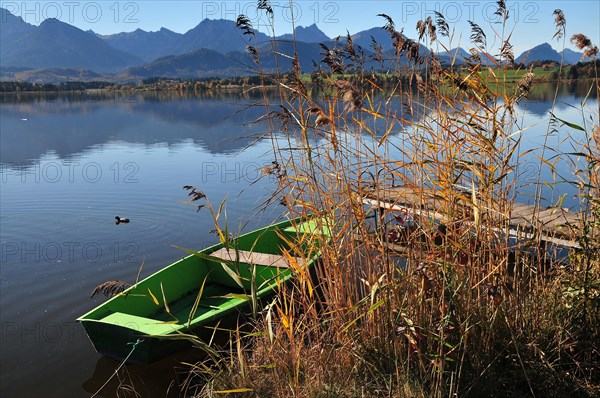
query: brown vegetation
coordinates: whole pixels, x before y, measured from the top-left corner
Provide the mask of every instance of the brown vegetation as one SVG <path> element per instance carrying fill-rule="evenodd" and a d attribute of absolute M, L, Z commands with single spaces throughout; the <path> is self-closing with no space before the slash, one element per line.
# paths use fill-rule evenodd
<path fill-rule="evenodd" d="M 302 274 L 265 307 L 249 333 L 233 330 L 229 348 L 218 358 L 194 366 L 186 384 L 186 394 L 197 396 L 301 397 L 592 396 L 600 394 L 600 134 L 597 114 L 579 123 L 557 119 L 548 120 L 548 134 L 559 125 L 562 131 L 582 131 L 583 140 L 570 136 L 575 153 L 560 156 L 585 157 L 585 167 L 572 170 L 581 200 L 580 221 L 566 232 L 579 248 L 571 251 L 569 262 L 553 257 L 539 233 L 515 243 L 505 233 L 520 185 L 521 131 L 515 131 L 516 103 L 527 95 L 533 83 L 529 74 L 516 86 L 508 86 L 480 61 L 488 50 L 484 31 L 472 22 L 473 56 L 468 65 L 469 72 L 438 69 L 436 62 L 418 51 L 418 43 L 451 48 L 451 38 L 443 16 L 419 23 L 419 42 L 404 39 L 389 16 L 382 15 L 396 48 L 396 61 L 409 65 L 392 90 L 383 90 L 367 70 L 355 69 L 352 80 L 338 77 L 341 72 L 361 64 L 359 52 L 349 41 L 337 49 L 324 49 L 324 62 L 328 69 L 319 74 L 322 89 L 315 91 L 301 77 L 298 66 L 279 81 L 278 102 L 264 95 L 276 163 L 280 170 L 274 202 L 284 204 L 290 216 L 334 213 L 332 242 L 313 240 L 323 251 L 322 263 L 309 280 Z M 376 209 L 380 217 L 377 225 L 362 200 L 366 195 L 381 196 L 397 185 L 410 189 L 425 202 L 428 192 L 435 192 L 436 208 L 434 217 L 418 205 L 408 210 Z M 533 224 L 545 206 L 538 194 Z M 498 1 L 498 15 L 509 18 L 504 1 Z M 556 11 L 559 39 L 565 17 Z M 552 165 L 540 149 L 540 168 Z M 259 8 L 268 14 L 268 2 L 259 2 Z M 390 239 L 403 249 L 391 251 Z M 538 176 L 537 185 L 549 184 Z M 508 59 L 510 46 L 503 41 Z"/>

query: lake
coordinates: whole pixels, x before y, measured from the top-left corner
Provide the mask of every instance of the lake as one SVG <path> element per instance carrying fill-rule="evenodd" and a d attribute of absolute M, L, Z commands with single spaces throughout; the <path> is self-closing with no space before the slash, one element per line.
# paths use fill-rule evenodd
<path fill-rule="evenodd" d="M 142 278 L 185 255 L 172 245 L 200 249 L 217 242 L 218 238 L 209 232 L 215 228 L 207 212 L 181 202 L 187 197 L 182 185 L 193 185 L 203 190 L 217 207 L 222 200 L 227 200 L 227 218 L 230 229 L 248 231 L 265 225 L 280 215 L 282 208 L 275 206 L 259 211 L 277 182 L 261 176 L 259 169 L 273 161 L 270 141 L 254 140 L 266 126 L 250 123 L 265 112 L 256 99 L 233 95 L 217 97 L 160 93 L 140 95 L 69 94 L 3 95 L 0 99 L 0 177 L 1 265 L 0 280 L 1 326 L 1 396 L 84 396 L 94 394 L 111 375 L 118 364 L 96 353 L 76 318 L 102 301 L 103 297 L 89 298 L 94 288 L 103 282 L 114 279 L 133 283 L 143 262 Z M 180 360 L 191 361 L 200 358 L 196 350 L 190 350 L 149 366 L 128 366 L 124 384 L 133 383 L 143 396 L 177 395 L 177 386 L 168 388 L 173 379 L 180 381 L 186 375 L 179 365 L 179 373 L 173 368 Z M 519 110 L 524 116 L 521 124 L 534 126 L 526 132 L 523 147 L 539 147 L 545 133 L 554 90 L 545 89 L 532 96 Z M 581 84 L 561 87 L 556 115 L 579 124 L 582 115 L 568 104 L 578 105 L 587 91 Z M 562 127 L 551 139 L 553 148 L 560 150 L 564 136 Z M 99 396 L 114 396 L 119 381 L 116 377 Z M 586 104 L 587 111 L 598 118 L 598 100 L 592 97 Z M 537 175 L 538 161 L 533 161 L 524 179 Z M 115 225 L 116 215 L 132 219 L 129 224 Z M 566 204 L 573 206 L 577 204 L 571 197 Z M 525 191 L 521 200 L 528 201 Z"/>

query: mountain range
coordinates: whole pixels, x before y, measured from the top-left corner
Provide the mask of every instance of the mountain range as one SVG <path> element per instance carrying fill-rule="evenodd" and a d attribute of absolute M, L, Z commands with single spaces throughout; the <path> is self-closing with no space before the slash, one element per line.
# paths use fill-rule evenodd
<path fill-rule="evenodd" d="M 35 82 L 85 80 L 134 81 L 150 77 L 193 78 L 253 75 L 257 70 L 246 50 L 248 44 L 257 49 L 261 57 L 261 71 L 266 72 L 291 69 L 293 54 L 297 54 L 304 72 L 311 72 L 323 57 L 322 43 L 330 49 L 337 45 L 345 45 L 346 37 L 331 39 L 314 24 L 307 27 L 297 27 L 293 34 L 286 34 L 273 39 L 263 33 L 254 30 L 251 35 L 246 35 L 230 20 L 203 20 L 197 26 L 182 34 L 163 28 L 155 32 L 149 32 L 139 29 L 132 32 L 104 35 L 82 30 L 56 19 L 47 19 L 38 26 L 32 25 L 0 7 L 0 79 L 5 80 L 16 79 Z M 379 43 L 385 56 L 391 60 L 395 58 L 394 51 L 389 33 L 382 28 L 377 27 L 351 35 L 354 45 L 362 47 L 367 58 L 373 54 L 372 44 L 374 40 Z M 567 49 L 562 55 L 545 42 L 521 54 L 515 61 L 527 63 L 538 60 L 549 60 L 560 61 L 564 54 L 564 63 L 577 63 L 583 54 Z M 448 64 L 454 59 L 456 64 L 462 64 L 471 54 L 462 48 L 456 48 L 449 51 L 437 54 L 442 62 Z M 492 56 L 482 56 L 482 61 L 491 63 Z M 382 68 L 372 60 L 368 67 Z M 430 51 L 421 44 L 421 53 L 426 54 Z M 272 42 L 278 54 L 276 61 Z"/>
<path fill-rule="evenodd" d="M 568 49 L 564 49 L 563 51 L 559 52 L 553 49 L 549 43 L 543 43 L 521 54 L 515 61 L 518 63 L 523 63 L 527 64 L 536 61 L 548 60 L 558 62 L 562 61 L 566 64 L 575 64 L 582 60 L 583 53 L 578 52 Z"/>
<path fill-rule="evenodd" d="M 1 17 L 0 28 L 0 66 L 36 68 L 58 68 L 89 69 L 98 72 L 115 72 L 127 67 L 145 63 L 142 59 L 129 53 L 115 49 L 98 37 L 75 27 L 55 19 L 47 19 L 38 26 L 34 26 L 24 22 L 22 18 L 14 16 L 4 9 L 0 9 Z"/>

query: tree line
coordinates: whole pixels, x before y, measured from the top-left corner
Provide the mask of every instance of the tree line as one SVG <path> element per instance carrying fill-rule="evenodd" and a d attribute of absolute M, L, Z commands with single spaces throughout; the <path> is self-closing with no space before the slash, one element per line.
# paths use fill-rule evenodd
<path fill-rule="evenodd" d="M 153 77 L 142 80 L 138 83 L 118 83 L 103 81 L 79 82 L 44 83 L 35 83 L 20 81 L 6 81 L 0 82 L 0 92 L 24 92 L 81 91 L 97 89 L 118 90 L 135 89 L 150 90 L 209 91 L 236 88 L 264 86 L 276 86 L 284 75 L 257 75 L 219 78 L 186 79 L 162 77 Z M 568 79 L 566 80 L 596 78 L 595 70 L 600 66 L 600 60 L 583 62 L 564 68 L 560 77 L 557 71 L 551 73 L 550 80 Z M 398 74 L 372 73 L 369 79 L 382 86 L 392 85 L 392 80 L 399 78 Z M 318 72 L 314 72 L 305 78 L 313 89 L 319 89 L 322 84 L 322 78 Z M 534 63 L 533 67 L 542 67 L 551 61 L 537 61 L 539 65 Z M 401 76 L 401 79 L 406 80 L 409 76 Z"/>

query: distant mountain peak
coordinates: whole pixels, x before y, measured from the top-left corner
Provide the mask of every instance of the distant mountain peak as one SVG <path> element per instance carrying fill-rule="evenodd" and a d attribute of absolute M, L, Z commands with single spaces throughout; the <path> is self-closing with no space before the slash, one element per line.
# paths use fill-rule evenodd
<path fill-rule="evenodd" d="M 306 27 L 301 26 L 297 26 L 294 30 L 294 34 L 285 34 L 278 37 L 278 40 L 295 40 L 300 42 L 313 43 L 318 43 L 327 42 L 331 40 L 325 33 L 320 30 L 316 23 L 314 23 Z"/>
<path fill-rule="evenodd" d="M 269 39 L 264 33 L 254 30 L 255 36 L 244 35 L 237 27 L 234 21 L 222 19 L 212 19 L 206 18 L 200 22 L 197 26 L 184 33 L 177 45 L 172 48 L 171 54 L 179 55 L 192 52 L 204 48 L 217 51 L 222 54 L 232 51 L 241 51 L 243 52 L 248 42 L 259 43 L 266 41 Z"/>
<path fill-rule="evenodd" d="M 547 42 L 545 42 L 533 48 L 548 49 L 552 49 L 553 51 L 552 45 Z"/>
<path fill-rule="evenodd" d="M 316 23 L 314 23 L 310 25 L 305 27 L 301 26 L 298 26 L 294 29 L 297 31 L 315 31 L 322 32 L 319 28 Z"/>
<path fill-rule="evenodd" d="M 547 61 L 545 60 L 561 62 L 562 57 L 557 51 L 553 49 L 549 43 L 545 42 L 530 49 L 525 51 L 515 59 L 516 63 L 530 63 L 536 61 Z"/>
<path fill-rule="evenodd" d="M 86 33 L 77 27 L 61 21 L 55 18 L 48 18 L 40 23 L 38 27 L 39 30 L 44 31 L 59 32 L 63 32 L 68 35 L 69 33 L 74 34 L 75 32 L 80 33 Z"/>
<path fill-rule="evenodd" d="M 33 26 L 19 33 L 9 24 L 2 26 L 3 43 L 0 49 L 1 55 L 1 66 L 27 67 L 32 69 L 53 68 L 92 69 L 100 72 L 121 70 L 125 67 L 141 64 L 142 60 L 132 55 L 117 50 L 111 47 L 95 35 L 54 18 L 45 19 L 39 26 Z M 20 24 L 16 24 L 17 30 L 24 27 Z M 4 40 L 4 37 L 11 37 L 11 40 Z"/>
<path fill-rule="evenodd" d="M 114 48 L 134 55 L 141 58 L 147 62 L 150 62 L 160 57 L 172 54 L 172 50 L 179 42 L 183 35 L 171 31 L 165 28 L 161 28 L 158 32 L 148 32 L 138 28 L 134 31 L 101 36 L 101 39 Z"/>
<path fill-rule="evenodd" d="M 41 22 L 40 27 L 47 25 L 59 24 L 68 25 L 55 18 L 48 18 Z M 71 27 L 75 28 L 74 26 L 70 25 L 68 26 L 73 26 Z"/>
<path fill-rule="evenodd" d="M 366 49 L 371 47 L 373 40 L 377 43 L 382 46 L 384 51 L 389 50 L 392 46 L 392 40 L 389 32 L 381 27 L 374 27 L 367 30 L 361 31 L 352 35 L 352 39 L 355 45 L 358 45 Z"/>
<path fill-rule="evenodd" d="M 220 18 L 214 19 L 209 18 L 205 18 L 196 26 L 203 25 L 219 24 L 226 25 L 230 25 L 234 26 L 235 22 L 234 21 Z"/>

